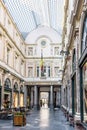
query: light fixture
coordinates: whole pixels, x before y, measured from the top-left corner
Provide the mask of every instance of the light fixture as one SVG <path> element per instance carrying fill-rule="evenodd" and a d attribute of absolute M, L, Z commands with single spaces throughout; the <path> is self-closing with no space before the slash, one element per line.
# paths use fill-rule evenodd
<path fill-rule="evenodd" d="M 24 83 L 24 80 L 23 79 L 19 79 L 21 80 L 19 81 Z"/>
<path fill-rule="evenodd" d="M 71 53 L 68 51 L 61 50 L 60 53 L 60 55 L 64 55 L 62 54 L 68 55 Z"/>

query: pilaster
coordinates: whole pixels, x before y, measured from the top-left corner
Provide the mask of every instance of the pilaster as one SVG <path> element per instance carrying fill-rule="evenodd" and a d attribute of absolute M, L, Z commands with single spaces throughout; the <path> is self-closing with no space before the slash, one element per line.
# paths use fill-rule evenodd
<path fill-rule="evenodd" d="M 77 92 L 76 97 L 77 95 L 76 100 L 77 104 L 76 108 L 77 107 L 76 109 L 75 118 L 76 122 L 78 120 L 80 120 L 80 88 L 79 77 L 80 79 L 79 74 L 79 68 L 78 64 L 79 58 L 79 28 L 76 28 L 75 31 L 75 35 L 76 49 L 76 94 Z"/>

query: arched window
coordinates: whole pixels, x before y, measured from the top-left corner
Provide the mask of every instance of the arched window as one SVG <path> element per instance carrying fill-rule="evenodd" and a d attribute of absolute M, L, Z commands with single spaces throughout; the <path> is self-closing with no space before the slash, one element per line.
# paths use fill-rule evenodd
<path fill-rule="evenodd" d="M 87 16 L 84 21 L 83 27 L 82 38 L 81 48 L 81 52 L 82 54 L 85 49 L 87 45 Z"/>
<path fill-rule="evenodd" d="M 11 88 L 11 82 L 9 78 L 8 77 L 5 81 L 5 87 L 10 88 Z"/>
<path fill-rule="evenodd" d="M 14 90 L 18 90 L 18 85 L 16 81 L 14 85 Z"/>

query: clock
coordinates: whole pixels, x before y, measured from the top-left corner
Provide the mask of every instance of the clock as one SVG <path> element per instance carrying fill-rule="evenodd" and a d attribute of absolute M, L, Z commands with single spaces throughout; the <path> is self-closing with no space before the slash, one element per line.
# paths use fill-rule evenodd
<path fill-rule="evenodd" d="M 44 46 L 46 45 L 46 41 L 42 40 L 44 41 L 41 41 L 41 45 Z"/>

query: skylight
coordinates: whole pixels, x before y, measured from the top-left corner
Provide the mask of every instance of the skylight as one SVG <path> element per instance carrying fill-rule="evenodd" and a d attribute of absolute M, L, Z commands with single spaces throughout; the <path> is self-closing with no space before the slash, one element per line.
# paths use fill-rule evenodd
<path fill-rule="evenodd" d="M 20 32 L 24 33 L 28 33 L 35 29 L 40 25 L 46 26 L 50 27 L 54 29 L 61 35 L 62 31 L 63 16 L 63 12 L 64 6 L 63 7 L 64 0 L 2 0 L 4 1 L 6 6 L 11 14 L 20 31 Z"/>

